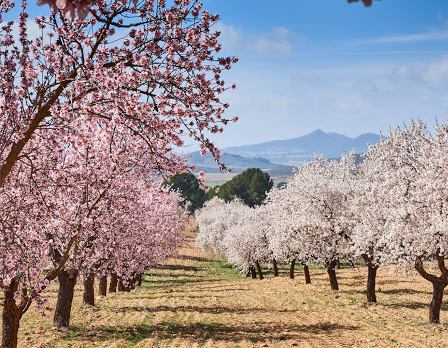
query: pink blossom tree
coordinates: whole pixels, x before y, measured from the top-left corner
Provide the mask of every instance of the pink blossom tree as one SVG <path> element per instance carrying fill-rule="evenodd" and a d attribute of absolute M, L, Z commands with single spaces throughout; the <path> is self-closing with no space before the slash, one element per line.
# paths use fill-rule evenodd
<path fill-rule="evenodd" d="M 184 168 L 184 164 L 172 151 L 174 147 L 182 145 L 184 134 L 200 143 L 202 152 L 212 151 L 219 162 L 219 153 L 206 136 L 207 132 L 218 133 L 229 120 L 222 117 L 227 105 L 221 102 L 219 95 L 227 89 L 220 74 L 237 59 L 217 57 L 219 33 L 211 31 L 211 26 L 218 18 L 203 11 L 197 1 L 175 1 L 171 7 L 160 0 L 156 7 L 154 1 L 96 1 L 89 8 L 89 16 L 68 21 L 55 7 L 51 16 L 34 19 L 43 32 L 41 36 L 33 38 L 29 35 L 28 3 L 22 0 L 17 19 L 12 9 L 16 2 L 5 0 L 0 3 L 0 81 L 2 92 L 0 96 L 0 199 L 5 208 L 2 212 L 2 230 L 0 244 L 3 252 L 0 286 L 5 294 L 3 325 L 3 341 L 5 346 L 16 346 L 19 319 L 44 287 L 60 274 L 77 244 L 80 231 L 94 230 L 94 217 L 101 209 L 113 172 L 114 155 L 126 156 L 133 166 L 153 168 L 159 172 L 175 172 Z M 125 141 L 118 146 L 123 152 L 102 153 L 110 140 Z M 77 150 L 85 157 L 87 151 L 96 165 L 82 166 L 77 163 Z M 93 189 L 86 197 L 86 185 L 74 185 L 77 177 Z M 50 267 L 54 255 L 48 255 L 56 250 L 59 254 L 59 261 Z M 18 40 L 13 31 L 16 22 L 19 28 Z M 95 135 L 98 129 L 103 133 L 99 138 Z M 42 270 L 50 268 L 49 272 L 42 276 Z M 17 303 L 17 293 L 23 301 Z M 83 2 L 73 1 L 76 6 Z"/>

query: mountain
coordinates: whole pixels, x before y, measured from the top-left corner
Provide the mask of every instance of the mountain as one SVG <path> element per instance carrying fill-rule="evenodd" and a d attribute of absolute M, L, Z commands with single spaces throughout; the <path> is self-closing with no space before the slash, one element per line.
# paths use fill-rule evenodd
<path fill-rule="evenodd" d="M 380 136 L 376 134 L 366 133 L 354 138 L 336 133 L 323 131 L 319 129 L 304 136 L 283 140 L 278 140 L 252 145 L 230 147 L 223 150 L 227 153 L 238 155 L 249 158 L 264 158 L 273 163 L 279 163 L 297 166 L 313 158 L 314 154 L 322 154 L 329 158 L 338 158 L 343 153 L 353 151 L 360 153 L 366 152 L 369 144 L 375 144 L 379 142 Z"/>
<path fill-rule="evenodd" d="M 246 169 L 251 168 L 259 168 L 267 172 L 272 176 L 288 176 L 292 175 L 294 167 L 292 166 L 271 163 L 270 161 L 263 158 L 254 157 L 250 158 L 246 158 L 242 156 L 228 153 L 222 153 L 221 158 L 222 162 L 225 163 L 226 167 L 232 170 L 233 173 L 240 173 Z M 212 155 L 209 154 L 202 156 L 199 151 L 190 153 L 190 159 L 189 163 L 196 165 L 196 171 L 203 171 L 207 173 L 219 173 L 220 171 Z"/>

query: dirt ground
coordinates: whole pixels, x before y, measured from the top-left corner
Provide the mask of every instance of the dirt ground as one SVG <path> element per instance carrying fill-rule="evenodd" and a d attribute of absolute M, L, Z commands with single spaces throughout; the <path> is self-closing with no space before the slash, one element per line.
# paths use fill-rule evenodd
<path fill-rule="evenodd" d="M 190 237 L 186 246 L 178 257 L 163 267 L 154 270 L 147 274 L 142 287 L 130 293 L 111 294 L 104 298 L 97 298 L 97 308 L 86 308 L 81 305 L 81 290 L 78 290 L 72 313 L 72 329 L 59 331 L 52 328 L 52 312 L 43 317 L 32 309 L 24 316 L 19 335 L 19 347 L 252 347 L 448 347 L 448 328 L 447 324 L 433 325 L 427 323 L 430 284 L 420 278 L 411 276 L 394 276 L 389 272 L 380 269 L 378 273 L 378 305 L 366 305 L 364 290 L 366 269 L 342 269 L 337 271 L 341 290 L 336 292 L 330 290 L 326 274 L 322 269 L 312 269 L 312 285 L 305 285 L 300 268 L 294 281 L 286 277 L 287 269 L 282 269 L 281 277 L 273 278 L 270 273 L 264 281 L 242 277 L 230 266 L 198 250 L 194 245 L 194 239 Z M 444 303 L 441 321 L 448 323 L 448 303 Z M 53 307 L 56 294 L 54 290 L 49 293 L 49 306 Z"/>

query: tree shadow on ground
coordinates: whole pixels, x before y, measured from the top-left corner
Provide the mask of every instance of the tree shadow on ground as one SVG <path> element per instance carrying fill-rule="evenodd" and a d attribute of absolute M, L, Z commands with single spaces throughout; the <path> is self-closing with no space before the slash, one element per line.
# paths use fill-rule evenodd
<path fill-rule="evenodd" d="M 174 338 L 184 340 L 190 340 L 196 343 L 202 344 L 211 339 L 228 343 L 233 342 L 248 341 L 256 343 L 288 340 L 292 339 L 296 340 L 316 336 L 317 339 L 320 335 L 330 335 L 335 334 L 340 335 L 345 331 L 357 330 L 359 327 L 327 323 L 322 323 L 310 325 L 267 323 L 253 324 L 230 326 L 218 323 L 179 323 L 166 321 L 154 325 L 146 324 L 142 324 L 133 327 L 119 326 L 107 326 L 91 328 L 74 326 L 67 331 L 66 337 L 71 339 L 76 338 L 77 341 L 94 342 L 108 341 L 122 339 L 134 344 L 148 338 L 167 339 L 171 340 Z"/>
<path fill-rule="evenodd" d="M 430 299 L 428 299 L 428 303 L 426 303 L 411 301 L 392 303 L 381 303 L 381 305 L 386 307 L 400 309 L 400 308 L 417 309 L 423 309 L 421 308 L 428 309 L 429 307 L 429 303 Z M 447 304 L 446 302 L 442 304 L 442 310 L 444 310 L 448 309 L 448 302 Z"/>
<path fill-rule="evenodd" d="M 383 290 L 379 289 L 375 292 L 378 294 L 393 295 L 408 295 L 421 294 L 425 294 L 429 296 L 431 295 L 431 292 L 427 291 L 418 290 L 405 288 L 398 288 L 396 289 Z M 359 294 L 366 295 L 367 291 L 365 290 L 344 290 L 344 293 L 351 294 Z"/>
<path fill-rule="evenodd" d="M 148 277 L 162 278 L 180 278 L 193 277 L 197 279 L 198 278 L 203 278 L 206 276 L 202 275 L 191 274 L 181 273 L 173 273 L 167 274 L 157 273 L 153 273 L 151 274 L 147 274 Z"/>
<path fill-rule="evenodd" d="M 153 313 L 164 312 L 171 312 L 175 313 L 186 312 L 202 313 L 211 314 L 236 314 L 259 313 L 261 314 L 266 313 L 296 313 L 300 312 L 300 309 L 283 309 L 275 310 L 277 309 L 257 308 L 234 308 L 219 306 L 208 307 L 198 306 L 158 306 L 154 307 L 142 306 L 128 306 L 112 309 L 114 312 L 123 313 L 134 311 L 137 312 L 149 312 Z"/>
<path fill-rule="evenodd" d="M 246 288 L 236 287 L 232 284 L 225 284 L 221 285 L 207 286 L 202 286 L 199 288 L 194 290 L 195 292 L 199 291 L 200 292 L 221 291 L 232 291 L 237 290 L 246 291 L 250 290 Z M 245 284 L 241 284 L 239 285 L 243 285 Z"/>
<path fill-rule="evenodd" d="M 381 279 L 377 281 L 377 285 L 386 285 L 390 284 L 393 285 L 397 285 L 397 283 L 411 283 L 415 284 L 415 281 L 409 280 L 402 280 L 404 279 L 397 280 L 389 279 L 391 280 L 385 279 Z"/>
<path fill-rule="evenodd" d="M 200 283 L 206 284 L 212 282 L 222 282 L 225 280 L 219 279 L 209 279 L 205 280 L 201 279 L 197 279 L 190 277 L 186 278 L 178 279 L 167 279 L 163 280 L 157 279 L 144 279 L 141 283 L 151 286 L 159 287 L 170 286 L 182 286 L 186 284 L 202 284 Z"/>
<path fill-rule="evenodd" d="M 153 268 L 156 269 L 162 270 L 183 271 L 187 271 L 198 272 L 204 269 L 202 267 L 190 266 L 183 265 L 179 265 L 173 264 L 175 265 L 160 265 Z"/>
<path fill-rule="evenodd" d="M 193 261 L 198 262 L 210 262 L 213 261 L 208 258 L 195 256 L 183 255 L 179 255 L 178 259 L 185 260 Z"/>
<path fill-rule="evenodd" d="M 420 294 L 424 294 L 431 295 L 431 292 L 429 291 L 425 291 L 412 289 L 406 288 L 398 288 L 396 289 L 382 290 L 378 290 L 378 293 L 388 294 L 395 295 L 405 295 Z"/>
<path fill-rule="evenodd" d="M 198 296 L 192 295 L 190 296 L 185 294 L 183 290 L 178 290 L 172 289 L 169 285 L 160 289 L 158 289 L 147 296 L 133 296 L 132 299 L 147 299 L 152 300 L 152 299 L 175 298 L 210 298 L 210 292 L 215 292 L 219 291 L 223 292 L 230 291 L 250 291 L 250 289 L 242 288 L 236 288 L 212 289 L 207 288 L 203 289 L 199 288 L 194 290 L 195 293 L 208 293 L 203 295 L 196 295 Z M 223 294 L 219 296 L 215 295 L 212 297 L 229 297 Z M 184 295 L 178 295 L 182 293 Z"/>

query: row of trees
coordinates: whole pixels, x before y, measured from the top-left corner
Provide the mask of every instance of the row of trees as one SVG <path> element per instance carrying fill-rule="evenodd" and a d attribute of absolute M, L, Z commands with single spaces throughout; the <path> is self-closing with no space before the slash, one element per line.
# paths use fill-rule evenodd
<path fill-rule="evenodd" d="M 165 1 L 160 0 L 38 1 L 52 5 L 47 16 L 31 18 L 33 6 L 26 1 L 2 0 L 0 6 L 0 288 L 3 293 L 2 347 L 16 347 L 20 319 L 33 303 L 43 310 L 44 291 L 52 281 L 59 279 L 59 294 L 55 317 L 55 326 L 68 326 L 74 283 L 79 275 L 84 281 L 86 291 L 85 302 L 91 303 L 93 277 L 119 277 L 125 287 L 132 285 L 146 267 L 161 262 L 176 250 L 180 242 L 179 232 L 184 216 L 178 205 L 179 196 L 160 188 L 160 177 L 186 170 L 186 163 L 174 151 L 189 137 L 198 143 L 203 153 L 211 151 L 219 163 L 219 152 L 208 138 L 209 134 L 220 133 L 231 120 L 223 117 L 228 105 L 219 98 L 230 87 L 224 83 L 222 73 L 236 63 L 236 58 L 220 56 L 219 33 L 211 29 L 218 18 L 204 10 L 197 0 Z"/>
<path fill-rule="evenodd" d="M 341 259 L 356 261 L 363 259 L 368 268 L 367 301 L 376 302 L 375 283 L 377 269 L 384 265 L 401 266 L 408 269 L 413 268 L 425 279 L 431 282 L 433 290 L 429 319 L 433 324 L 439 322 L 443 291 L 448 284 L 448 270 L 444 261 L 448 255 L 448 189 L 446 185 L 448 174 L 448 125 L 439 125 L 432 134 L 422 122 L 415 122 L 409 126 L 392 131 L 376 145 L 370 147 L 359 166 L 354 155 L 345 155 L 338 161 L 331 161 L 318 157 L 300 168 L 284 189 L 270 191 L 266 203 L 256 208 L 251 208 L 238 201 L 227 203 L 218 199 L 211 200 L 197 215 L 199 227 L 198 244 L 223 255 L 244 272 L 256 269 L 261 262 L 290 261 L 298 260 L 304 264 L 317 263 L 324 265 L 328 273 L 332 289 L 338 290 L 336 267 Z M 431 267 L 434 262 L 438 270 Z"/>

